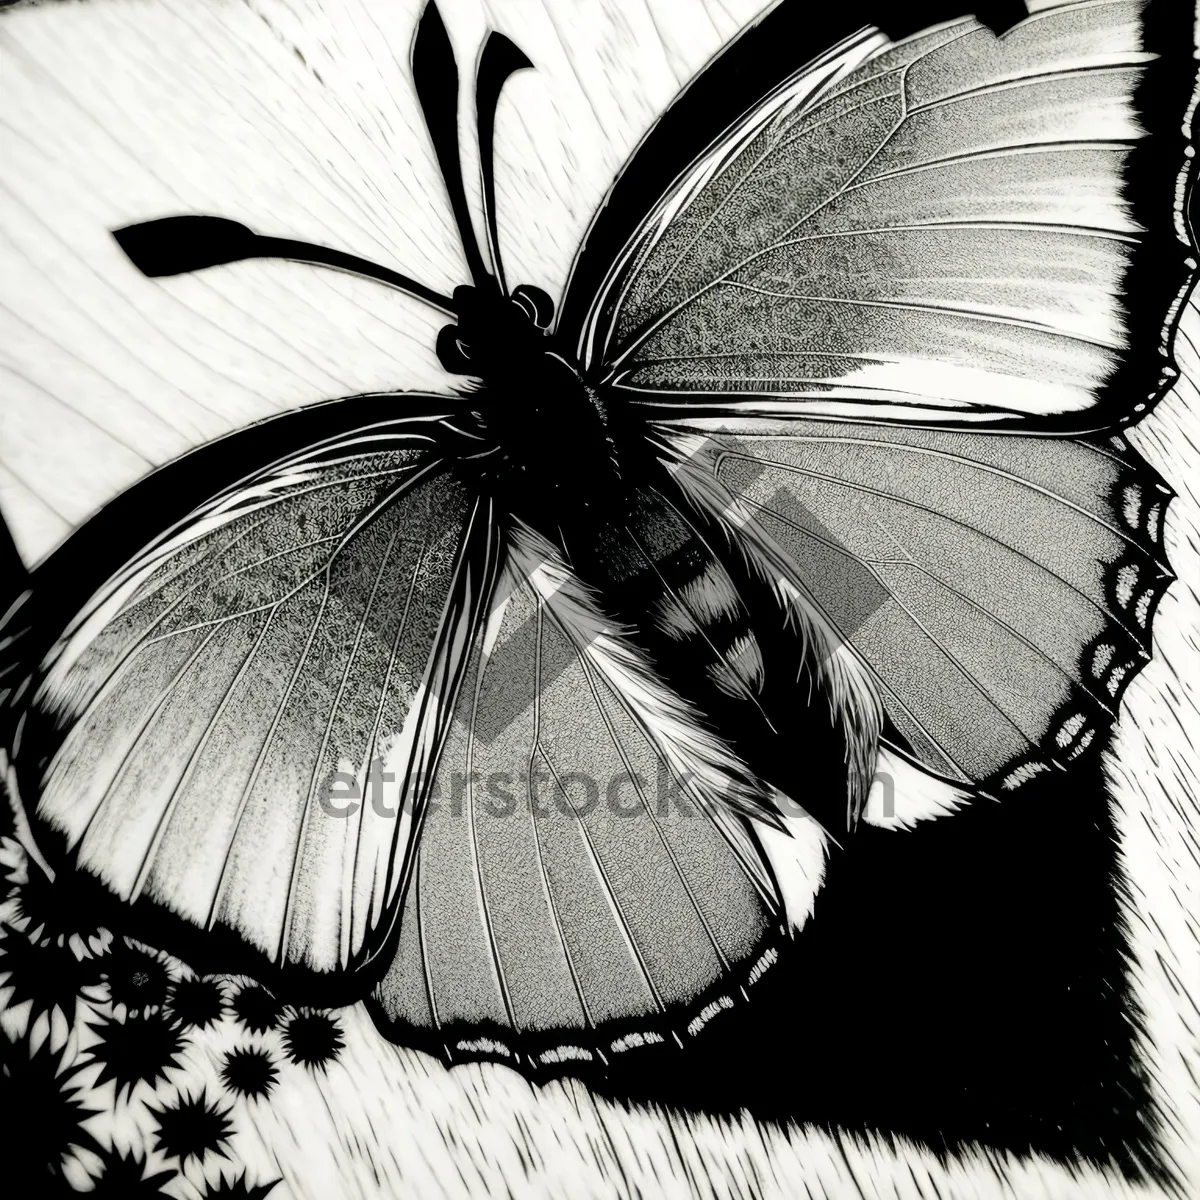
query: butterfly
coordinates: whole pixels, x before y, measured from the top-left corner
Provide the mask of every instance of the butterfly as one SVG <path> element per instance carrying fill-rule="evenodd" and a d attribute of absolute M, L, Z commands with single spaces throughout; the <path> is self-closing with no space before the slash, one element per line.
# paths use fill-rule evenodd
<path fill-rule="evenodd" d="M 603 1067 L 640 1048 L 685 1046 L 723 1011 L 742 1005 L 809 916 L 830 842 L 852 844 L 881 767 L 911 821 L 981 797 L 998 800 L 1099 752 L 1127 685 L 1149 658 L 1153 611 L 1172 578 L 1163 546 L 1169 489 L 1123 434 L 1174 384 L 1173 327 L 1194 280 L 1191 26 L 1179 6 L 1091 0 L 1039 9 L 1001 32 L 941 5 L 915 6 L 902 15 L 851 2 L 820 17 L 791 0 L 769 11 L 713 60 L 644 137 L 590 224 L 561 300 L 504 276 L 492 161 L 497 104 L 506 79 L 533 64 L 498 31 L 482 45 L 475 84 L 485 243 L 477 242 L 460 163 L 457 65 L 436 4 L 426 6 L 413 41 L 411 72 L 471 277 L 448 297 L 393 269 L 209 215 L 166 216 L 114 232 L 125 253 L 151 279 L 270 257 L 362 274 L 447 314 L 436 355 L 463 382 L 453 394 L 383 392 L 324 402 L 269 419 L 187 454 L 114 499 L 33 572 L 4 619 L 0 677 L 5 775 L 25 841 L 44 871 L 118 913 L 126 929 L 215 970 L 247 972 L 298 1003 L 366 1003 L 385 1034 L 455 1061 L 491 1058 L 533 1073 Z"/>

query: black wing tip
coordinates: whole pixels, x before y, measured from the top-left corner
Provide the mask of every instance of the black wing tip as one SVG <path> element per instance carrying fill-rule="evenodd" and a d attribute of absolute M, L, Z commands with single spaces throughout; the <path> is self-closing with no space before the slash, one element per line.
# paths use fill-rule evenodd
<path fill-rule="evenodd" d="M 243 224 L 224 218 L 196 215 L 182 215 L 162 218 L 127 226 L 111 232 L 124 253 L 145 276 L 155 278 L 183 274 L 253 256 L 256 235 Z"/>

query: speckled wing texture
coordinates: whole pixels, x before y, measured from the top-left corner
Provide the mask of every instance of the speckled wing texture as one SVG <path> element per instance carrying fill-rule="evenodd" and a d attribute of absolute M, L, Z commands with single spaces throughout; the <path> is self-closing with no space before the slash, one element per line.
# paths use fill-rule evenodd
<path fill-rule="evenodd" d="M 377 1022 L 396 1040 L 427 1047 L 450 1061 L 484 1057 L 544 1070 L 589 1063 L 600 1066 L 634 1047 L 689 1040 L 719 1011 L 752 998 L 754 984 L 775 957 L 783 903 L 749 824 L 729 810 L 728 795 L 754 785 L 738 763 L 656 679 L 636 650 L 613 628 L 547 542 L 518 527 L 486 624 L 475 642 L 425 821 L 414 878 L 405 901 L 397 953 L 372 1000 Z"/>
<path fill-rule="evenodd" d="M 1134 153 L 1148 131 L 1146 79 L 1163 66 L 1144 46 L 1142 3 L 1087 1 L 1033 14 L 999 38 L 969 17 L 894 43 L 868 29 L 802 70 L 724 135 L 670 190 L 618 260 L 580 338 L 589 366 L 648 405 L 668 409 L 707 404 L 762 415 L 1007 422 L 1090 413 L 1131 347 L 1127 289 L 1141 251 L 1158 253 L 1162 286 L 1138 300 L 1156 314 L 1156 336 L 1177 305 L 1183 254 L 1182 216 L 1175 178 L 1141 166 Z M 1182 170 L 1187 92 L 1175 112 L 1163 114 Z M 1123 397 L 1127 420 L 1146 408 L 1145 394 Z M 1165 363 L 1159 358 L 1142 386 L 1154 392 Z M 1158 188 L 1151 202 L 1141 203 L 1138 175 Z"/>
<path fill-rule="evenodd" d="M 1100 747 L 1125 687 L 1150 656 L 1150 618 L 1171 577 L 1162 544 L 1168 489 L 1117 429 L 1139 419 L 1170 384 L 1175 317 L 1193 282 L 1195 246 L 1187 214 L 1195 175 L 1190 141 L 1195 71 L 1187 6 L 1093 0 L 1041 8 L 999 37 L 969 17 L 893 42 L 869 28 L 814 60 L 748 113 L 680 176 L 618 257 L 579 337 L 587 367 L 641 413 L 694 503 L 718 517 L 795 611 L 831 628 L 873 674 L 887 713 L 889 746 L 932 776 L 999 795 Z"/>
<path fill-rule="evenodd" d="M 32 710 L 57 731 L 36 804 L 37 824 L 59 836 L 80 868 L 125 902 L 148 901 L 194 927 L 231 931 L 265 961 L 327 975 L 354 972 L 368 962 L 394 923 L 422 801 L 420 791 L 435 758 L 473 624 L 486 602 L 496 535 L 487 508 L 446 472 L 428 421 L 396 421 L 359 429 L 278 461 L 210 502 L 150 546 L 94 597 L 50 655 Z M 366 806 L 339 818 L 356 783 L 360 790 L 373 762 L 397 776 L 409 801 L 398 820 L 369 820 Z"/>
<path fill-rule="evenodd" d="M 1047 771 L 1064 768 L 1101 742 L 1126 686 L 1150 657 L 1152 613 L 1171 579 L 1162 540 L 1169 490 L 1120 434 L 1087 440 L 866 424 L 713 418 L 702 435 L 693 424 L 666 439 L 684 487 L 737 536 L 764 572 L 788 586 L 797 603 L 814 608 L 864 663 L 878 686 L 890 727 L 886 740 L 930 773 L 1000 795 Z M 863 607 L 864 580 L 870 584 L 870 604 Z"/>

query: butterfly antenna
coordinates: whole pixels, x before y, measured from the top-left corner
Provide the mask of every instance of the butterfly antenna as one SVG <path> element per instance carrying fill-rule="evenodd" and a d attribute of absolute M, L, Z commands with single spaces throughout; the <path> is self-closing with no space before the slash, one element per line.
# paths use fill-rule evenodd
<path fill-rule="evenodd" d="M 114 238 L 136 267 L 149 278 L 171 276 L 250 259 L 283 259 L 334 268 L 381 282 L 452 316 L 455 310 L 451 300 L 411 278 L 348 253 L 297 240 L 259 235 L 244 225 L 226 218 L 198 215 L 179 215 L 133 225 L 113 231 Z"/>
<path fill-rule="evenodd" d="M 476 107 L 483 204 L 490 257 L 501 291 L 507 293 L 499 247 L 494 174 L 494 138 L 496 110 L 503 85 L 512 74 L 524 69 L 532 69 L 533 65 L 523 52 L 503 34 L 493 31 L 489 35 L 482 49 L 476 74 Z"/>
<path fill-rule="evenodd" d="M 446 29 L 436 5 L 430 0 L 420 19 L 412 45 L 411 66 L 415 88 L 446 188 L 471 277 L 476 287 L 487 288 L 495 285 L 493 277 L 487 269 L 475 235 L 467 203 L 462 174 L 458 134 L 458 69 Z"/>

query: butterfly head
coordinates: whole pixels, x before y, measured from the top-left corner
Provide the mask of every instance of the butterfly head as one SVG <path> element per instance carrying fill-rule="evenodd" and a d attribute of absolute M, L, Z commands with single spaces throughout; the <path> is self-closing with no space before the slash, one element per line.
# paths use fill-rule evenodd
<path fill-rule="evenodd" d="M 450 373 L 496 380 L 519 373 L 521 365 L 533 355 L 544 352 L 547 332 L 553 315 L 553 302 L 541 288 L 521 284 L 507 296 L 495 287 L 462 286 L 455 289 L 452 299 L 458 323 L 443 326 L 439 334 L 436 348 L 440 363 Z"/>

